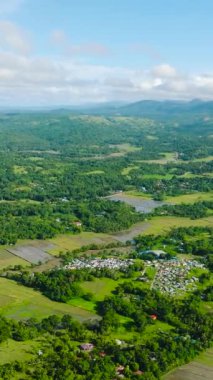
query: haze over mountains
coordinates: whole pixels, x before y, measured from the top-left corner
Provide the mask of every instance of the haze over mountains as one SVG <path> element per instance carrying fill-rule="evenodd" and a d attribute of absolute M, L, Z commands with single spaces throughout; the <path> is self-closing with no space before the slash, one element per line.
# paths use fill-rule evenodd
<path fill-rule="evenodd" d="M 147 100 L 142 100 L 137 102 L 125 104 L 119 103 L 106 103 L 92 106 L 72 107 L 64 107 L 60 108 L 60 112 L 69 111 L 77 113 L 105 115 L 128 116 L 142 117 L 146 118 L 159 119 L 166 119 L 184 117 L 190 116 L 207 119 L 213 117 L 213 101 L 204 101 L 197 99 L 189 101 L 173 101 L 167 100 L 163 101 Z M 59 108 L 54 111 L 59 111 Z"/>
<path fill-rule="evenodd" d="M 213 116 L 213 101 L 205 101 L 198 99 L 194 99 L 190 101 L 179 101 L 167 100 L 163 101 L 151 100 L 143 100 L 132 103 L 115 102 L 111 102 L 96 104 L 88 104 L 76 106 L 72 105 L 68 106 L 42 107 L 27 107 L 19 108 L 15 107 L 7 108 L 0 107 L 0 112 L 6 113 L 23 112 L 42 112 L 64 113 L 81 114 L 111 116 L 122 116 L 150 118 L 152 119 L 161 120 L 177 119 L 189 116 L 194 119 L 198 118 L 208 122 Z"/>

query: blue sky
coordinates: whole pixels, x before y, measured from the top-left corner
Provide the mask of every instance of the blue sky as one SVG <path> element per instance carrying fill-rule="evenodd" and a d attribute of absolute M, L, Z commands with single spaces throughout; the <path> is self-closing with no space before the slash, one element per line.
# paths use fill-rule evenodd
<path fill-rule="evenodd" d="M 116 100 L 133 101 L 141 99 L 189 99 L 196 97 L 207 99 L 213 99 L 213 29 L 212 25 L 213 1 L 209 0 L 106 0 L 0 0 L 0 104 L 25 105 L 49 105 L 112 101 Z"/>

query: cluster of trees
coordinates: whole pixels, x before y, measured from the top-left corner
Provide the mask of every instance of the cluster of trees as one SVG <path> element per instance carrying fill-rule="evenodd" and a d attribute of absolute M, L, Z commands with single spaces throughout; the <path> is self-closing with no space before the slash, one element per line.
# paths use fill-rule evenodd
<path fill-rule="evenodd" d="M 144 218 L 128 206 L 111 202 L 102 198 L 118 190 L 144 189 L 156 199 L 163 200 L 165 195 L 175 195 L 198 191 L 210 191 L 213 187 L 212 177 L 208 175 L 212 170 L 212 161 L 202 162 L 185 160 L 212 155 L 211 139 L 208 139 L 209 129 L 203 128 L 198 140 L 196 127 L 190 126 L 189 130 L 183 126 L 177 128 L 174 124 L 162 124 L 158 122 L 139 118 L 75 116 L 60 113 L 56 115 L 46 114 L 1 115 L 0 134 L 0 158 L 1 162 L 0 175 L 0 215 L 0 223 L 3 227 L 0 232 L 0 244 L 14 244 L 18 238 L 42 239 L 49 238 L 58 233 L 79 232 L 72 223 L 76 219 L 82 220 L 84 229 L 99 232 L 113 232 L 130 227 L 134 223 Z M 163 212 L 197 218 L 206 215 L 211 204 L 200 203 L 194 206 L 166 207 Z M 149 161 L 165 158 L 165 152 L 173 154 L 173 161 L 162 164 Z M 125 175 L 125 168 L 132 169 Z M 188 178 L 185 174 L 195 175 Z"/>
<path fill-rule="evenodd" d="M 80 281 L 87 280 L 92 280 L 93 278 L 89 271 L 84 270 L 80 270 L 72 271 L 60 269 L 55 269 L 40 273 L 39 272 L 31 273 L 24 271 L 20 273 L 13 273 L 11 272 L 7 273 L 7 277 L 12 279 L 28 287 L 40 290 L 44 295 L 53 300 L 61 302 L 67 302 L 72 298 L 77 296 L 81 296 L 85 295 L 79 284 Z"/>
<path fill-rule="evenodd" d="M 177 252 L 202 256 L 207 257 L 205 256 L 212 255 L 213 251 L 212 246 L 213 248 L 213 231 L 211 227 L 197 227 L 192 226 L 190 227 L 184 227 L 174 228 L 165 235 L 140 235 L 135 238 L 136 245 L 136 249 L 138 252 L 146 250 L 155 249 L 165 249 L 169 253 L 173 255 Z"/>
<path fill-rule="evenodd" d="M 85 201 L 78 202 L 76 201 L 51 203 L 47 202 L 43 203 L 18 203 L 2 202 L 0 205 L 0 223 L 2 227 L 0 231 L 0 244 L 15 244 L 18 239 L 44 239 L 53 237 L 57 234 L 70 232 L 75 233 L 79 233 L 81 229 L 75 225 L 75 220 L 81 220 L 84 230 L 99 232 L 113 232 L 128 228 L 133 224 L 144 219 L 143 215 L 136 212 L 134 208 L 126 204 L 119 202 L 114 202 L 104 199 Z"/>
<path fill-rule="evenodd" d="M 186 194 L 200 191 L 201 192 L 210 192 L 213 188 L 213 179 L 207 176 L 190 178 L 186 178 L 174 176 L 170 179 L 143 178 L 145 179 L 136 177 L 132 179 L 132 183 L 139 189 L 143 186 L 146 190 L 146 191 L 154 196 L 154 198 L 159 199 L 160 194 L 162 200 L 165 195 L 174 196 Z"/>
<path fill-rule="evenodd" d="M 149 380 L 156 380 L 173 367 L 180 365 L 192 359 L 201 351 L 210 346 L 213 328 L 211 315 L 200 312 L 201 297 L 196 293 L 185 299 L 174 300 L 159 294 L 155 291 L 145 291 L 133 283 L 127 282 L 117 288 L 116 294 L 99 303 L 98 310 L 102 316 L 101 320 L 89 321 L 83 324 L 73 320 L 69 315 L 48 317 L 39 322 L 33 319 L 23 322 L 16 322 L 0 317 L 0 332 L 1 342 L 11 338 L 15 340 L 29 340 L 45 334 L 45 345 L 41 343 L 40 354 L 35 354 L 30 366 L 27 362 L 13 362 L 0 366 L 0 376 L 3 380 L 10 379 L 23 375 L 30 379 L 44 380 L 48 379 L 57 380 L 71 379 L 80 380 L 108 380 L 119 378 L 121 373 L 126 380 L 144 379 Z M 140 333 L 141 339 L 134 338 L 123 345 L 118 345 L 113 337 L 120 324 L 119 315 L 130 317 L 125 329 L 133 329 Z M 149 317 L 154 311 L 159 320 L 169 323 L 171 327 L 169 332 L 157 332 L 144 342 L 143 334 L 147 324 L 153 323 Z M 94 349 L 88 353 L 79 349 L 79 344 L 88 341 L 94 344 Z"/>
<path fill-rule="evenodd" d="M 184 203 L 177 205 L 164 205 L 155 209 L 154 214 L 155 215 L 168 215 L 177 216 L 188 217 L 192 219 L 197 219 L 202 218 L 211 214 L 213 209 L 213 201 L 199 201 L 201 202 L 196 202 L 192 204 L 184 204 Z"/>

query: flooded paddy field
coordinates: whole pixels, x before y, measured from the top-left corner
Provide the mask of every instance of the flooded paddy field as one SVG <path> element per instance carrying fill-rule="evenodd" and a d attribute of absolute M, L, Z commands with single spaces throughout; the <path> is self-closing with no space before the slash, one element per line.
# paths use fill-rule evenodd
<path fill-rule="evenodd" d="M 32 244 L 19 244 L 13 247 L 8 248 L 7 250 L 11 253 L 18 257 L 27 261 L 33 264 L 44 263 L 52 259 L 52 256 L 46 252 L 54 246 L 45 242 L 40 242 L 36 247 L 32 240 Z"/>
<path fill-rule="evenodd" d="M 144 213 L 149 213 L 155 209 L 156 208 L 161 206 L 165 204 L 165 202 L 160 201 L 156 201 L 152 199 L 143 198 L 141 195 L 141 197 L 135 196 L 131 196 L 124 193 L 118 193 L 107 197 L 107 199 L 111 200 L 112 201 L 119 201 L 124 202 L 132 206 L 136 209 L 136 211 Z"/>

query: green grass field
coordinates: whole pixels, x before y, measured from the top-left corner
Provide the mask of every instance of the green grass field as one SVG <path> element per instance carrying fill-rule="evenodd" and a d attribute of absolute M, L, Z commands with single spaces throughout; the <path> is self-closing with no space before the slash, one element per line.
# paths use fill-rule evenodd
<path fill-rule="evenodd" d="M 129 195 L 130 199 L 132 197 L 137 197 L 141 200 L 143 200 L 152 199 L 151 195 L 150 195 L 146 193 L 140 192 L 136 190 L 133 190 L 125 192 L 124 191 L 123 195 L 128 197 Z"/>
<path fill-rule="evenodd" d="M 190 218 L 167 216 L 169 217 L 155 217 L 147 223 L 149 224 L 149 225 L 144 232 L 142 233 L 146 235 L 149 234 L 157 234 L 164 233 L 170 229 L 175 227 L 179 227 L 200 226 L 213 226 L 213 218 L 212 216 L 200 219 L 194 220 L 188 219 Z"/>
<path fill-rule="evenodd" d="M 56 246 L 56 247 L 48 251 L 50 253 L 57 256 L 60 251 L 69 250 L 73 250 L 81 247 L 87 245 L 94 243 L 97 244 L 104 244 L 112 242 L 114 240 L 113 237 L 107 234 L 101 233 L 86 232 L 82 232 L 76 235 L 60 235 L 48 241 Z"/>
<path fill-rule="evenodd" d="M 80 284 L 81 288 L 86 292 L 94 294 L 93 295 L 93 299 L 90 301 L 84 300 L 83 298 L 79 297 L 73 298 L 73 299 L 69 301 L 69 304 L 73 306 L 77 306 L 88 311 L 95 312 L 96 305 L 96 301 L 103 301 L 105 297 L 111 294 L 112 292 L 119 284 L 120 283 L 124 281 L 124 279 L 123 279 L 116 281 L 112 279 L 106 278 L 102 278 L 98 279 L 98 278 L 93 281 L 85 281 Z"/>
<path fill-rule="evenodd" d="M 145 174 L 140 177 L 143 179 L 163 179 L 167 180 L 172 178 L 173 176 L 173 174 L 160 175 L 158 174 Z"/>
<path fill-rule="evenodd" d="M 196 193 L 187 194 L 176 196 L 167 196 L 165 200 L 172 203 L 176 204 L 187 203 L 194 203 L 199 201 L 212 200 L 213 200 L 213 192 L 194 192 Z M 135 190 L 130 190 L 132 191 L 127 191 L 122 193 L 121 196 L 132 198 L 132 197 L 137 198 L 140 200 L 143 200 L 152 199 L 152 195 Z M 161 178 L 169 178 L 173 176 L 171 175 L 164 176 L 153 174 L 149 175 L 146 175 L 142 177 L 145 178 L 154 178 L 158 179 Z"/>
<path fill-rule="evenodd" d="M 6 249 L 2 248 L 0 248 L 0 270 L 5 268 L 9 266 L 20 265 L 25 266 L 29 265 L 29 263 L 22 259 L 16 256 L 11 253 L 9 253 Z"/>
<path fill-rule="evenodd" d="M 78 297 L 74 297 L 76 298 L 72 298 L 68 303 L 70 305 L 74 307 L 78 307 L 86 311 L 91 312 L 95 312 L 96 305 L 94 301 L 89 301 L 82 299 L 84 298 Z"/>
<path fill-rule="evenodd" d="M 196 360 L 201 363 L 213 367 L 213 348 L 211 348 L 206 351 L 202 353 L 198 356 Z"/>
<path fill-rule="evenodd" d="M 195 192 L 197 193 L 185 194 L 187 195 L 182 195 L 171 197 L 166 197 L 166 201 L 177 204 L 186 203 L 194 203 L 199 201 L 212 200 L 213 200 L 213 192 Z"/>
<path fill-rule="evenodd" d="M 86 281 L 81 284 L 81 286 L 84 290 L 84 291 L 93 293 L 94 295 L 94 300 L 97 301 L 101 301 L 106 297 L 104 296 L 110 295 L 110 293 L 123 281 L 116 281 L 112 279 L 108 278 L 103 278 L 101 279 L 96 279 L 93 281 Z"/>
<path fill-rule="evenodd" d="M 102 170 L 93 170 L 95 171 L 90 171 L 82 174 L 88 175 L 91 175 L 104 174 L 104 171 Z"/>
<path fill-rule="evenodd" d="M 138 166 L 133 165 L 129 166 L 123 169 L 121 173 L 123 175 L 127 175 L 133 170 L 135 170 L 139 168 L 139 166 Z"/>
<path fill-rule="evenodd" d="M 189 178 L 204 177 L 212 177 L 213 175 L 213 173 L 209 173 L 195 174 L 188 172 L 187 172 L 182 175 L 178 177 L 185 178 Z"/>
<path fill-rule="evenodd" d="M 152 324 L 150 324 L 146 326 L 145 330 L 142 335 L 142 341 L 145 342 L 150 339 L 150 335 L 151 336 L 153 337 L 156 334 L 161 331 L 165 332 L 169 332 L 173 327 L 167 323 L 159 321 L 156 321 Z"/>
<path fill-rule="evenodd" d="M 61 303 L 52 301 L 38 292 L 30 288 L 20 285 L 13 281 L 4 278 L 0 278 L 0 307 L 2 315 L 10 318 L 19 319 L 25 319 L 33 317 L 39 319 L 55 314 L 69 314 L 73 316 L 73 318 L 80 320 L 84 320 L 97 317 L 94 314 L 89 312 L 84 309 L 66 304 Z"/>
<path fill-rule="evenodd" d="M 147 163 L 151 163 L 164 164 L 162 165 L 166 164 L 171 161 L 175 161 L 176 159 L 176 154 L 171 152 L 165 152 L 163 153 L 164 157 L 159 159 L 142 160 L 136 161 L 138 162 Z"/>
<path fill-rule="evenodd" d="M 143 344 L 148 340 L 150 339 L 150 334 L 152 337 L 160 331 L 167 332 L 169 332 L 172 328 L 173 327 L 168 324 L 160 321 L 156 321 L 152 324 L 147 325 L 144 332 L 140 333 L 135 331 L 130 331 L 126 329 L 124 323 L 125 323 L 132 320 L 129 318 L 124 319 L 126 320 L 120 321 L 121 325 L 117 330 L 110 333 L 110 339 L 118 339 L 123 340 L 127 342 L 133 339 L 135 343 Z"/>
<path fill-rule="evenodd" d="M 211 156 L 209 156 L 203 158 L 195 159 L 191 162 L 208 162 L 213 160 L 213 156 L 209 155 Z"/>
<path fill-rule="evenodd" d="M 0 365 L 11 362 L 16 360 L 19 361 L 25 361 L 30 360 L 33 356 L 39 349 L 41 344 L 40 344 L 39 340 L 33 340 L 21 342 L 12 340 L 13 339 L 8 339 L 7 341 L 2 343 L 0 346 Z"/>

